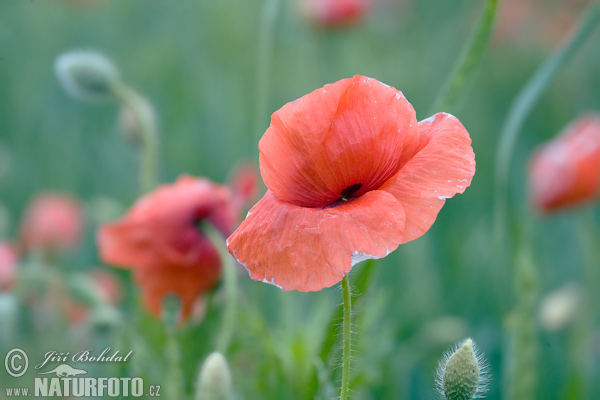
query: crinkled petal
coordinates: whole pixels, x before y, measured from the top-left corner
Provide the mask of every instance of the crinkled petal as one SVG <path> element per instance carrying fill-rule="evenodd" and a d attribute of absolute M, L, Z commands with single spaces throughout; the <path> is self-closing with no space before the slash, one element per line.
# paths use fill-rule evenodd
<path fill-rule="evenodd" d="M 286 105 L 273 114 L 270 125 L 259 143 L 261 173 L 266 186 L 280 199 L 298 205 L 308 207 L 321 207 L 326 206 L 344 197 L 359 196 L 370 190 L 375 190 L 398 171 L 400 167 L 412 157 L 418 145 L 419 136 L 414 109 L 399 91 L 376 80 L 357 75 L 325 86 Z"/>
<path fill-rule="evenodd" d="M 402 239 L 405 217 L 403 208 L 393 196 L 386 192 L 375 190 L 348 202 L 340 201 L 329 207 L 317 208 L 306 208 L 284 202 L 269 191 L 250 211 L 248 217 L 228 239 L 228 249 L 240 263 L 244 265 L 253 279 L 276 285 L 284 290 L 315 291 L 337 284 L 355 263 L 368 259 L 382 258 L 397 248 Z"/>
<path fill-rule="evenodd" d="M 419 122 L 419 128 L 421 135 L 421 141 L 417 153 L 389 180 L 380 188 L 394 195 L 404 208 L 406 215 L 406 222 L 402 236 L 401 243 L 409 242 L 423 235 L 431 226 L 435 220 L 446 199 L 463 192 L 470 184 L 475 171 L 475 162 L 470 137 L 460 121 L 451 115 L 444 113 L 439 113 L 430 118 Z"/>

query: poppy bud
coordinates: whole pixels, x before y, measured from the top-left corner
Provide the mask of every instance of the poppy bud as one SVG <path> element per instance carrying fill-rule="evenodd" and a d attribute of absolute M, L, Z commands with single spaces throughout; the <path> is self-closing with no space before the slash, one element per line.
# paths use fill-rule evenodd
<path fill-rule="evenodd" d="M 443 399 L 450 400 L 468 400 L 479 398 L 487 389 L 487 383 L 488 379 L 487 372 L 487 365 L 482 356 L 478 351 L 473 341 L 469 338 L 459 345 L 452 351 L 445 354 L 439 366 L 437 373 L 437 379 L 438 389 Z"/>
<path fill-rule="evenodd" d="M 202 366 L 198 379 L 196 394 L 196 400 L 226 400 L 232 398 L 232 380 L 230 371 L 226 360 L 222 354 L 218 352 L 214 352 L 207 357 Z"/>
<path fill-rule="evenodd" d="M 108 58 L 101 54 L 93 51 L 85 50 L 87 51 L 74 51 L 65 53 L 59 56 L 55 63 L 55 71 L 59 80 L 67 92 L 74 97 L 82 100 L 93 101 L 105 100 L 113 96 L 112 89 L 120 80 L 118 71 L 116 67 Z"/>

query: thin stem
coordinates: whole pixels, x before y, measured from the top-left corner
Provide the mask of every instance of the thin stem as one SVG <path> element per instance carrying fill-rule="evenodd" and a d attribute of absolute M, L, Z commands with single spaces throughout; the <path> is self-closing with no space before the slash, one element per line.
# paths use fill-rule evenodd
<path fill-rule="evenodd" d="M 226 297 L 226 303 L 219 336 L 218 337 L 216 348 L 220 353 L 225 354 L 230 344 L 233 334 L 235 326 L 238 297 L 238 287 L 237 276 L 233 257 L 224 251 L 221 257 L 224 264 L 224 282 Z"/>
<path fill-rule="evenodd" d="M 238 283 L 236 265 L 234 258 L 230 255 L 226 249 L 223 237 L 219 231 L 213 226 L 205 223 L 202 227 L 203 232 L 211 241 L 219 253 L 221 261 L 223 265 L 223 283 L 225 294 L 225 304 L 219 333 L 217 337 L 216 350 L 224 355 L 226 354 L 233 336 L 235 328 L 238 298 Z"/>
<path fill-rule="evenodd" d="M 176 328 L 173 326 L 167 326 L 166 328 L 167 337 L 165 347 L 167 362 L 168 362 L 167 377 L 165 381 L 167 384 L 167 398 L 172 399 L 179 399 L 183 398 L 183 374 L 181 368 L 181 351 L 176 332 Z"/>
<path fill-rule="evenodd" d="M 134 114 L 141 141 L 140 173 L 140 190 L 142 194 L 150 193 L 155 188 L 158 176 L 158 160 L 159 138 L 156 120 L 152 107 L 146 99 L 130 87 L 123 83 L 113 85 L 112 90 L 116 97 Z"/>
<path fill-rule="evenodd" d="M 375 260 L 371 260 L 364 261 L 364 265 L 355 266 L 353 269 L 354 295 L 353 295 L 355 303 L 360 300 L 365 293 L 370 284 L 374 278 L 375 272 Z M 339 322 L 343 317 L 344 306 L 341 304 L 336 309 L 330 321 L 320 355 L 321 358 L 326 364 L 332 350 L 336 344 L 338 338 L 337 334 L 339 326 Z"/>
<path fill-rule="evenodd" d="M 344 400 L 348 399 L 349 391 L 350 369 L 351 336 L 351 299 L 350 286 L 348 274 L 346 274 L 342 281 L 343 305 L 343 349 L 342 372 L 342 378 L 340 399 Z"/>
<path fill-rule="evenodd" d="M 273 54 L 273 46 L 274 30 L 277 12 L 279 5 L 279 0 L 264 0 L 258 41 L 256 69 L 256 95 L 255 114 L 253 124 L 253 135 L 250 136 L 256 141 L 252 144 L 252 148 L 257 145 L 265 128 L 263 125 L 267 120 L 268 95 L 269 89 L 268 84 L 270 79 L 272 52 Z"/>
<path fill-rule="evenodd" d="M 482 13 L 474 30 L 471 36 L 465 45 L 451 73 L 450 73 L 435 100 L 430 114 L 440 111 L 449 111 L 454 108 L 458 98 L 464 92 L 464 88 L 472 78 L 485 52 L 486 47 L 492 32 L 497 11 L 497 0 L 487 0 Z"/>

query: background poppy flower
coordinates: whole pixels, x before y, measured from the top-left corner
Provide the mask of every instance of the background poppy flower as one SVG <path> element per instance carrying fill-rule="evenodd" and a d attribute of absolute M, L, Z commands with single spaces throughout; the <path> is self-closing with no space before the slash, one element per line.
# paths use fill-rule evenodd
<path fill-rule="evenodd" d="M 589 114 L 580 117 L 565 128 L 557 137 L 538 148 L 533 155 L 529 170 L 529 189 L 532 202 L 535 207 L 542 212 L 552 212 L 560 209 L 585 203 L 597 199 L 600 195 L 600 114 Z"/>
<path fill-rule="evenodd" d="M 0 291 L 11 290 L 15 284 L 16 270 L 19 258 L 15 247 L 9 243 L 0 240 Z"/>
<path fill-rule="evenodd" d="M 373 0 L 303 0 L 301 4 L 305 14 L 315 23 L 325 27 L 332 27 L 351 24 L 362 18 L 369 10 L 372 6 Z"/>
<path fill-rule="evenodd" d="M 401 244 L 418 238 L 430 228 L 446 199 L 464 191 L 469 185 L 476 169 L 469 134 L 455 117 L 442 113 L 417 123 L 414 109 L 399 91 L 376 80 L 357 75 L 328 85 L 284 106 L 273 114 L 270 126 L 259 143 L 261 175 L 269 191 L 250 211 L 247 218 L 228 240 L 228 249 L 248 270 L 252 278 L 276 285 L 285 290 L 311 291 L 333 286 L 359 261 L 384 257 Z"/>
<path fill-rule="evenodd" d="M 24 247 L 29 250 L 43 250 L 50 251 L 71 249 L 79 243 L 82 234 L 84 214 L 80 201 L 68 195 L 56 193 L 41 193 L 34 198 L 27 208 L 20 230 L 21 241 Z"/>
<path fill-rule="evenodd" d="M 201 223 L 205 221 L 210 223 L 225 236 L 231 232 L 237 219 L 237 210 L 233 205 L 231 193 L 228 188 L 215 184 L 207 179 L 199 179 L 183 176 L 174 185 L 165 185 L 138 200 L 126 216 L 119 221 L 102 226 L 98 234 L 98 242 L 101 259 L 108 264 L 135 269 L 134 278 L 140 287 L 145 305 L 155 315 L 160 316 L 162 300 L 166 294 L 175 293 L 180 297 L 183 306 L 182 317 L 187 318 L 191 311 L 194 300 L 204 291 L 214 286 L 219 280 L 221 265 L 219 254 L 209 239 L 201 232 Z"/>

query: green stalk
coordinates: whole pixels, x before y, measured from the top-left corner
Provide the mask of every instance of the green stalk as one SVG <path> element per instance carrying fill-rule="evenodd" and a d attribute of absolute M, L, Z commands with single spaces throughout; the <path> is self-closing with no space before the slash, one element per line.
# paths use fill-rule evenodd
<path fill-rule="evenodd" d="M 122 82 L 112 85 L 112 91 L 122 104 L 128 108 L 134 115 L 138 124 L 141 143 L 140 170 L 140 190 L 142 194 L 150 193 L 156 186 L 158 174 L 158 159 L 159 137 L 155 117 L 151 107 L 147 100 L 133 89 Z"/>
<path fill-rule="evenodd" d="M 177 337 L 176 328 L 172 326 L 168 326 L 166 331 L 167 335 L 165 349 L 168 366 L 167 370 L 166 387 L 167 398 L 172 399 L 180 399 L 184 398 L 183 393 L 184 382 L 183 378 L 183 374 L 181 366 L 181 351 L 179 342 Z"/>
<path fill-rule="evenodd" d="M 466 86 L 472 78 L 483 57 L 492 32 L 497 12 L 497 0 L 487 0 L 481 15 L 473 32 L 469 39 L 463 48 L 459 57 L 452 71 L 448 76 L 444 84 L 438 94 L 434 102 L 430 114 L 441 111 L 450 111 L 454 108 L 459 98 L 464 92 Z"/>
<path fill-rule="evenodd" d="M 226 355 L 235 330 L 239 288 L 237 276 L 237 267 L 235 259 L 229 254 L 225 246 L 225 242 L 221 234 L 215 227 L 210 224 L 202 224 L 201 229 L 210 240 L 219 253 L 223 269 L 223 286 L 225 293 L 225 302 L 220 330 L 217 337 L 216 350 L 222 354 Z"/>
<path fill-rule="evenodd" d="M 221 327 L 216 346 L 217 351 L 225 355 L 232 339 L 235 326 L 238 297 L 238 284 L 236 270 L 233 257 L 228 252 L 222 252 L 221 257 L 223 264 L 224 284 L 226 296 L 226 302 Z"/>
<path fill-rule="evenodd" d="M 340 397 L 341 400 L 347 400 L 349 395 L 350 367 L 351 337 L 351 299 L 350 286 L 348 274 L 346 274 L 342 281 L 343 305 L 343 347 L 342 370 L 342 377 Z"/>
<path fill-rule="evenodd" d="M 374 278 L 375 266 L 375 260 L 366 260 L 362 266 L 360 265 L 353 269 L 354 293 L 354 300 L 355 302 L 360 300 Z M 321 350 L 320 357 L 327 365 L 331 351 L 335 345 L 338 338 L 337 334 L 339 327 L 339 322 L 343 317 L 344 306 L 341 303 L 335 312 L 330 321 L 325 339 Z"/>

